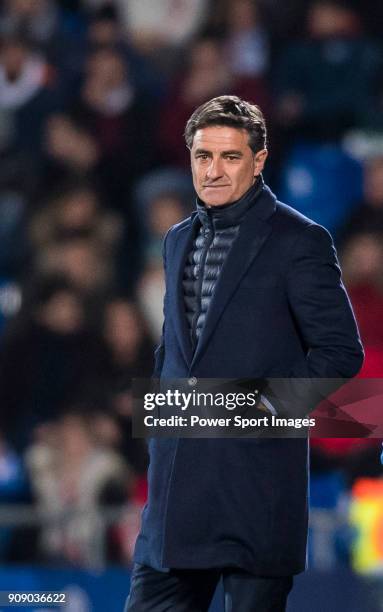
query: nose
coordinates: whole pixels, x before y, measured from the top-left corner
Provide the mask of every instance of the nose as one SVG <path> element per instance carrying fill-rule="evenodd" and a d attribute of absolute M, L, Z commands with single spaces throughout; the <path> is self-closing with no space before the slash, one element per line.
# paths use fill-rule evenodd
<path fill-rule="evenodd" d="M 207 179 L 211 180 L 215 180 L 223 176 L 224 173 L 223 168 L 222 159 L 220 158 L 212 158 L 210 163 L 207 169 L 206 176 Z"/>

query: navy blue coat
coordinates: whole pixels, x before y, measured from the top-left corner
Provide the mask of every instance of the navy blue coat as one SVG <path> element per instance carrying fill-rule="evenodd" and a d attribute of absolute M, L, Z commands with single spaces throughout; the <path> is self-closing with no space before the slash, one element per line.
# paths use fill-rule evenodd
<path fill-rule="evenodd" d="M 322 377 L 327 378 L 354 377 L 362 366 L 363 352 L 351 307 L 340 277 L 340 272 L 331 238 L 326 230 L 277 200 L 265 185 L 263 190 L 245 216 L 237 238 L 222 269 L 197 349 L 193 355 L 184 309 L 182 278 L 186 259 L 200 222 L 196 214 L 170 229 L 165 240 L 164 253 L 166 275 L 165 320 L 162 342 L 156 353 L 156 376 L 167 378 L 213 378 Z M 306 439 L 150 439 L 149 498 L 143 513 L 141 531 L 136 544 L 135 561 L 160 569 L 184 568 L 239 567 L 256 574 L 274 576 L 295 574 L 305 569 L 307 525 L 308 444 Z"/>

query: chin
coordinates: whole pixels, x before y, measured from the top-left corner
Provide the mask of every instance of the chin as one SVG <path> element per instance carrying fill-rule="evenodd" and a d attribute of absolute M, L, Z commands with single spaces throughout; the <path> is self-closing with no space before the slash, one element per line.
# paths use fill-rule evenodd
<path fill-rule="evenodd" d="M 218 200 L 208 201 L 204 200 L 204 202 L 207 206 L 211 207 L 218 206 L 222 206 L 230 203 L 226 200 Z"/>
<path fill-rule="evenodd" d="M 207 206 L 222 206 L 233 202 L 234 200 L 231 194 L 229 194 L 225 197 L 221 197 L 223 196 L 221 194 L 218 198 L 218 193 L 216 197 L 201 198 Z"/>

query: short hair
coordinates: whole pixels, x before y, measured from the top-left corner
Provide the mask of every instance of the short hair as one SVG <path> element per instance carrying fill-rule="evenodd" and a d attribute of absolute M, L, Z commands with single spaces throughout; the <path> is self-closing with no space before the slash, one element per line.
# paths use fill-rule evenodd
<path fill-rule="evenodd" d="M 267 133 L 265 119 L 261 110 L 257 105 L 243 100 L 237 96 L 229 95 L 223 95 L 214 98 L 199 106 L 193 113 L 187 122 L 184 135 L 187 147 L 192 148 L 194 136 L 197 130 L 211 126 L 227 126 L 239 129 L 244 129 L 248 132 L 249 138 L 249 146 L 254 153 L 267 147 Z"/>

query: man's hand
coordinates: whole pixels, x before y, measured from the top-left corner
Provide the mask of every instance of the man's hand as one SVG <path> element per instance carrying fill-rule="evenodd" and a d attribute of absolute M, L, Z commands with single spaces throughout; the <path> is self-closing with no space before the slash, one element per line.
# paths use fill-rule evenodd
<path fill-rule="evenodd" d="M 270 411 L 265 405 L 262 401 L 260 401 L 257 406 L 258 409 L 266 413 L 271 414 Z"/>
<path fill-rule="evenodd" d="M 272 415 L 277 416 L 277 412 L 274 407 L 268 399 L 263 395 L 261 395 L 260 401 L 258 404 L 258 409 Z"/>

